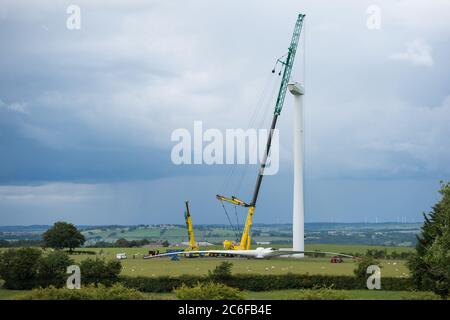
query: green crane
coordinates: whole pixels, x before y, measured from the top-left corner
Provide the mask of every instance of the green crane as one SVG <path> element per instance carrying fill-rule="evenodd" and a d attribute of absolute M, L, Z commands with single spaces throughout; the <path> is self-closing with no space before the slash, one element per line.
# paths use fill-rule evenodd
<path fill-rule="evenodd" d="M 277 62 L 279 62 L 285 66 L 281 83 L 276 103 L 274 115 L 280 115 L 283 106 L 288 84 L 292 70 L 293 65 L 302 28 L 303 22 L 305 15 L 303 14 L 299 14 L 296 23 L 292 37 L 291 41 L 285 61 L 278 59 Z"/>
<path fill-rule="evenodd" d="M 236 205 L 248 207 L 248 211 L 245 226 L 242 233 L 241 240 L 239 244 L 229 240 L 224 240 L 224 248 L 227 249 L 241 250 L 250 249 L 250 245 L 251 239 L 250 232 L 252 224 L 252 220 L 265 168 L 268 156 L 270 152 L 273 134 L 279 116 L 283 107 L 288 84 L 290 77 L 296 53 L 305 15 L 299 13 L 295 26 L 288 52 L 284 57 L 286 59 L 278 59 L 277 62 L 281 63 L 284 68 L 283 74 L 276 102 L 274 114 L 268 138 L 264 155 L 257 178 L 252 200 L 250 204 L 248 204 L 234 197 L 230 198 L 218 195 L 217 198 L 222 201 L 226 201 Z M 275 73 L 275 69 L 271 71 Z"/>

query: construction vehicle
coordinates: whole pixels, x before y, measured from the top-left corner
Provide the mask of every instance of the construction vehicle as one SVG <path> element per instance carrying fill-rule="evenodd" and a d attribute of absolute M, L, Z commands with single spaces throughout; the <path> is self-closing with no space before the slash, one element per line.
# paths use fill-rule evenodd
<path fill-rule="evenodd" d="M 268 136 L 265 152 L 261 163 L 254 190 L 252 201 L 248 204 L 241 200 L 235 197 L 228 198 L 220 195 L 215 196 L 218 200 L 228 202 L 237 206 L 248 208 L 247 216 L 244 228 L 242 232 L 241 239 L 239 243 L 229 240 L 224 240 L 223 245 L 225 250 L 250 250 L 252 221 L 260 188 L 271 146 L 274 129 L 275 129 L 278 117 L 282 110 L 295 56 L 305 15 L 299 13 L 295 26 L 291 41 L 286 55 L 281 58 L 277 59 L 275 66 L 280 62 L 282 70 L 284 68 L 283 74 L 276 101 L 276 103 L 272 122 Z M 275 74 L 275 67 L 271 72 Z M 279 75 L 281 75 L 281 69 Z"/>
<path fill-rule="evenodd" d="M 117 253 L 116 255 L 116 259 L 120 260 L 127 259 L 127 257 L 126 253 Z"/>
<path fill-rule="evenodd" d="M 189 242 L 189 246 L 184 250 L 189 253 L 184 254 L 178 250 L 174 249 L 167 249 L 165 255 L 174 253 L 178 253 L 173 256 L 173 260 L 177 260 L 177 255 L 188 257 L 199 257 L 199 254 L 193 253 L 191 252 L 200 250 L 195 240 L 195 237 L 193 227 L 192 218 L 190 214 L 189 203 L 188 201 L 185 201 L 186 210 L 184 213 L 185 220 L 188 233 Z M 149 254 L 145 255 L 144 258 L 145 259 L 160 255 L 159 249 L 156 251 L 149 251 Z"/>
<path fill-rule="evenodd" d="M 152 257 L 157 256 L 161 254 L 159 250 L 149 250 L 148 253 L 143 255 L 143 259 L 148 259 Z"/>
<path fill-rule="evenodd" d="M 195 240 L 195 236 L 193 228 L 192 218 L 190 214 L 189 203 L 189 201 L 185 201 L 186 210 L 184 214 L 187 229 L 188 233 L 189 243 L 189 247 L 185 249 L 187 250 L 185 251 L 196 251 L 199 249 L 196 241 Z"/>

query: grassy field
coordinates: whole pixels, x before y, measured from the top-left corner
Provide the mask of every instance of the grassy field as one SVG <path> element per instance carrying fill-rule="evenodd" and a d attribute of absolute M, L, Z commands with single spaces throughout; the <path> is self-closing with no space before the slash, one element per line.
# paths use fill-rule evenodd
<path fill-rule="evenodd" d="M 122 274 L 130 276 L 151 276 L 169 275 L 176 276 L 184 274 L 204 275 L 223 261 L 231 261 L 233 265 L 232 272 L 236 274 L 280 274 L 292 273 L 301 274 L 342 275 L 352 275 L 357 264 L 351 259 L 345 259 L 345 263 L 337 264 L 330 263 L 329 258 L 315 258 L 295 259 L 283 258 L 268 260 L 261 260 L 236 258 L 232 259 L 218 258 L 183 258 L 178 261 L 172 261 L 168 258 L 144 260 L 141 256 L 147 252 L 148 248 L 90 248 L 82 250 L 95 252 L 95 256 L 84 254 L 71 256 L 77 263 L 86 258 L 98 257 L 108 259 L 115 259 L 115 254 L 125 252 L 129 258 L 121 261 L 123 267 Z M 386 299 L 390 300 L 413 299 L 425 299 L 436 298 L 433 294 L 425 292 L 407 292 L 360 290 L 343 291 L 352 299 Z M 370 249 L 386 249 L 388 253 L 395 251 L 399 253 L 412 251 L 415 249 L 408 247 L 393 247 L 358 245 L 311 244 L 306 246 L 306 250 L 315 250 L 345 253 L 363 253 Z M 404 260 L 381 260 L 382 276 L 403 277 L 410 275 Z M 247 299 L 291 299 L 301 290 L 277 290 L 279 291 L 256 292 L 246 292 Z M 0 300 L 10 299 L 27 291 L 5 290 L 0 288 Z M 174 293 L 157 294 L 146 294 L 148 299 L 176 299 Z M 166 251 L 165 247 L 159 250 Z"/>
<path fill-rule="evenodd" d="M 437 296 L 430 292 L 420 292 L 398 291 L 368 290 L 339 290 L 352 300 L 417 300 L 438 299 Z M 293 300 L 297 294 L 301 293 L 301 290 L 274 290 L 276 291 L 257 292 L 245 291 L 246 300 Z M 27 290 L 12 290 L 0 289 L 0 300 L 11 300 L 21 294 L 28 292 Z M 175 293 L 152 293 L 150 294 L 146 294 L 146 299 L 153 300 L 171 300 L 176 299 Z"/>
<path fill-rule="evenodd" d="M 115 254 L 121 252 L 127 253 L 129 259 L 121 261 L 123 267 L 122 274 L 132 276 L 151 276 L 170 275 L 175 276 L 185 274 L 203 275 L 223 261 L 227 260 L 233 263 L 232 272 L 244 274 L 283 274 L 287 273 L 308 274 L 352 275 L 357 263 L 350 259 L 345 259 L 345 263 L 337 264 L 331 264 L 328 258 L 315 258 L 295 259 L 283 258 L 268 260 L 252 260 L 237 258 L 232 259 L 216 258 L 200 258 L 182 259 L 175 261 L 166 258 L 147 260 L 142 259 L 142 255 L 146 253 L 148 249 L 142 248 L 90 248 L 83 250 L 95 252 L 95 255 L 72 255 L 73 259 L 78 262 L 89 257 L 99 257 L 107 259 L 115 259 Z M 425 292 L 407 292 L 360 290 L 343 291 L 351 299 L 365 299 L 369 300 L 376 299 L 398 300 L 405 299 L 424 299 L 437 298 L 433 294 Z M 385 249 L 389 252 L 395 251 L 399 253 L 412 251 L 414 248 L 402 247 L 391 247 L 356 245 L 335 245 L 318 244 L 307 246 L 307 250 L 315 250 L 353 253 L 364 252 L 368 249 Z M 404 261 L 400 260 L 381 260 L 382 276 L 404 277 L 408 276 L 409 272 Z M 278 290 L 263 292 L 246 292 L 247 299 L 292 299 L 301 290 Z M 0 299 L 11 299 L 25 291 L 5 290 L 0 288 Z M 177 299 L 173 293 L 157 294 L 146 294 L 148 299 Z M 133 255 L 137 256 L 133 259 Z"/>
<path fill-rule="evenodd" d="M 306 250 L 315 250 L 336 252 L 343 253 L 354 253 L 352 254 L 359 253 L 364 254 L 369 249 L 386 250 L 389 254 L 396 250 L 397 253 L 408 252 L 413 252 L 415 249 L 412 247 L 406 247 L 384 246 L 376 246 L 360 245 L 326 244 L 306 244 L 305 246 Z"/>
<path fill-rule="evenodd" d="M 14 297 L 18 295 L 29 291 L 25 290 L 13 290 L 1 289 L 0 287 L 0 300 L 9 300 L 14 299 Z"/>
<path fill-rule="evenodd" d="M 339 264 L 331 264 L 328 259 L 306 259 L 302 260 L 286 259 L 260 260 L 234 259 L 228 260 L 233 262 L 233 273 L 264 274 L 284 274 L 288 273 L 305 274 L 352 275 L 356 265 L 353 261 L 349 261 Z M 180 259 L 180 261 L 172 261 L 168 259 L 157 259 L 153 260 L 133 259 L 122 261 L 123 269 L 122 274 L 133 276 L 150 276 L 190 274 L 203 275 L 212 269 L 222 261 L 226 260 L 222 258 L 195 258 L 193 259 Z M 404 262 L 382 261 L 382 275 L 387 276 L 399 277 L 408 275 L 408 270 Z"/>
<path fill-rule="evenodd" d="M 389 253 L 396 251 L 397 253 L 408 252 L 413 252 L 415 249 L 412 247 L 379 246 L 357 245 L 334 244 L 305 244 L 305 250 L 312 250 L 327 251 L 341 253 L 359 253 L 363 254 L 370 249 L 385 250 Z M 102 248 L 104 249 L 95 248 L 82 249 L 96 252 L 100 252 L 101 250 L 106 253 L 129 252 L 131 255 L 132 253 L 141 254 L 146 253 L 147 249 L 143 248 Z M 207 248 L 201 248 L 206 250 L 211 249 L 222 249 L 222 246 L 211 246 Z M 270 247 L 276 248 L 285 248 L 289 246 L 285 245 L 271 245 Z M 161 251 L 165 251 L 167 248 L 157 248 Z M 252 249 L 254 249 L 258 246 L 252 245 Z M 178 249 L 173 247 L 170 249 Z M 268 245 L 263 246 L 265 247 L 269 247 Z"/>
<path fill-rule="evenodd" d="M 344 263 L 336 264 L 330 263 L 329 258 L 306 258 L 301 260 L 295 259 L 282 258 L 269 260 L 262 260 L 235 258 L 231 259 L 219 258 L 182 258 L 178 261 L 172 261 L 168 258 L 153 259 L 147 260 L 142 259 L 142 255 L 146 253 L 146 249 L 140 248 L 106 248 L 104 249 L 87 249 L 87 250 L 96 252 L 98 257 L 109 259 L 114 259 L 116 253 L 123 252 L 127 253 L 128 259 L 122 261 L 123 270 L 121 274 L 132 276 L 150 276 L 171 275 L 176 276 L 184 274 L 204 275 L 222 261 L 232 261 L 233 265 L 232 273 L 275 274 L 284 274 L 288 273 L 305 274 L 309 274 L 352 275 L 356 265 L 355 261 L 347 258 Z M 403 260 L 381 260 L 382 272 L 382 276 L 401 277 L 408 276 L 409 272 Z M 323 250 L 339 252 L 365 252 L 369 246 L 329 245 L 312 245 L 306 249 L 315 250 Z M 377 247 L 372 248 L 385 248 L 399 252 L 410 250 L 413 248 Z M 75 255 L 71 257 L 77 262 L 88 257 L 95 257 L 90 255 Z M 137 255 L 134 260 L 133 255 Z"/>
<path fill-rule="evenodd" d="M 132 276 L 150 276 L 171 275 L 175 276 L 185 274 L 203 275 L 220 263 L 225 258 L 193 258 L 187 259 L 183 258 L 178 261 L 172 261 L 168 258 L 164 258 L 147 260 L 142 259 L 143 254 L 147 253 L 148 249 L 144 248 L 90 248 L 82 250 L 95 252 L 97 255 L 72 255 L 71 257 L 77 262 L 90 257 L 98 257 L 108 259 L 115 259 L 115 254 L 124 252 L 127 253 L 128 259 L 122 261 L 123 270 L 121 274 Z M 345 262 L 340 264 L 331 264 L 328 258 L 307 258 L 299 260 L 294 259 L 282 258 L 267 260 L 251 260 L 239 258 L 227 259 L 233 262 L 233 273 L 280 274 L 290 273 L 305 274 L 309 274 L 352 275 L 356 265 L 355 261 L 345 258 Z M 404 252 L 410 252 L 415 249 L 408 247 L 395 247 L 351 245 L 317 244 L 306 245 L 306 250 L 313 250 L 328 251 L 344 253 L 350 253 L 365 252 L 369 249 L 385 249 L 389 252 L 396 251 L 399 253 Z M 409 275 L 409 271 L 404 260 L 381 260 L 382 271 L 382 276 L 404 277 Z M 160 248 L 162 252 L 167 248 Z M 137 256 L 133 260 L 133 255 Z"/>

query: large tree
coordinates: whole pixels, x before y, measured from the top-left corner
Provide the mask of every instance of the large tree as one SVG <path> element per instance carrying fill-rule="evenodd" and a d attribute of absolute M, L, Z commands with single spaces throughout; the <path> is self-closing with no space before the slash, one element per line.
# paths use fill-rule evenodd
<path fill-rule="evenodd" d="M 57 222 L 43 234 L 43 239 L 46 247 L 58 249 L 69 248 L 70 251 L 77 247 L 79 247 L 85 242 L 85 238 L 77 228 L 72 224 L 64 222 Z"/>
<path fill-rule="evenodd" d="M 428 215 L 424 214 L 424 223 L 421 230 L 421 234 L 417 237 L 416 253 L 409 261 L 409 266 L 414 280 L 418 289 L 431 290 L 445 299 L 449 297 L 450 293 L 450 183 L 445 184 L 441 181 L 441 187 L 440 191 L 442 198 L 432 209 Z"/>

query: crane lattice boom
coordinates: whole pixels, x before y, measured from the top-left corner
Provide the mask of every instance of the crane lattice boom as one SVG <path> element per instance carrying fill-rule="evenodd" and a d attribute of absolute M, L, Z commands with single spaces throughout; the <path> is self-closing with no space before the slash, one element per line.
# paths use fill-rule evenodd
<path fill-rule="evenodd" d="M 223 200 L 230 202 L 237 205 L 243 205 L 249 207 L 246 220 L 245 226 L 242 234 L 240 243 L 236 245 L 233 241 L 227 240 L 224 241 L 224 249 L 246 250 L 250 249 L 250 245 L 251 239 L 250 232 L 252 224 L 252 220 L 265 168 L 268 156 L 270 151 L 274 129 L 275 129 L 278 117 L 282 110 L 289 81 L 299 41 L 305 15 L 299 13 L 295 26 L 288 52 L 285 60 L 278 59 L 277 63 L 279 62 L 283 65 L 284 69 L 282 78 L 276 102 L 273 119 L 268 137 L 264 155 L 257 178 L 252 200 L 248 205 L 242 201 L 234 197 L 228 198 L 218 195 L 217 198 L 222 201 Z"/>

